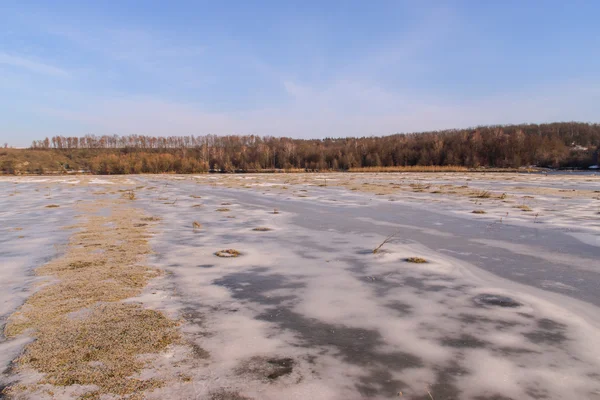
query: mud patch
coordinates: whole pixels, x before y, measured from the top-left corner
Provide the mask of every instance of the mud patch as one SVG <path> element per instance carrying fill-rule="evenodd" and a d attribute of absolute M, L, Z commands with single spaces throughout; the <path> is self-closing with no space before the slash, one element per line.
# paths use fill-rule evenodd
<path fill-rule="evenodd" d="M 270 358 L 257 356 L 251 358 L 238 367 L 236 372 L 240 375 L 248 375 L 261 380 L 268 380 L 272 381 L 284 376 L 291 374 L 295 363 L 293 359 L 288 357 L 279 358 L 277 357 Z"/>

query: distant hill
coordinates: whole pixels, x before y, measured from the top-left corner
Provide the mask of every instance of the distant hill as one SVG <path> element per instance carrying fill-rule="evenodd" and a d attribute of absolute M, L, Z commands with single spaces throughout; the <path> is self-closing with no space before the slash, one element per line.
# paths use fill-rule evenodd
<path fill-rule="evenodd" d="M 69 171 L 83 170 L 96 174 L 151 173 L 180 173 L 292 170 L 355 170 L 384 171 L 402 167 L 419 167 L 506 168 L 533 166 L 556 168 L 586 168 L 596 163 L 600 140 L 600 124 L 561 122 L 562 123 L 484 126 L 464 129 L 389 135 L 391 136 L 352 138 L 330 138 L 315 140 L 254 136 L 187 136 L 153 137 L 139 135 L 123 136 L 100 136 L 66 137 L 58 136 L 33 142 L 31 149 L 0 149 L 0 170 L 4 173 L 61 173 Z"/>

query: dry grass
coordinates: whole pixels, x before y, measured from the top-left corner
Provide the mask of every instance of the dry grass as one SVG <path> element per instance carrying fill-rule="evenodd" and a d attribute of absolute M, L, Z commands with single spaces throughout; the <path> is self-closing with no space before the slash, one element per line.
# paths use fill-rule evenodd
<path fill-rule="evenodd" d="M 218 212 L 228 212 L 231 210 L 228 208 L 219 208 L 215 210 Z"/>
<path fill-rule="evenodd" d="M 252 229 L 254 231 L 259 231 L 261 232 L 270 231 L 273 229 L 266 227 L 257 227 Z"/>
<path fill-rule="evenodd" d="M 221 250 L 214 253 L 216 256 L 224 258 L 229 258 L 238 257 L 242 253 L 234 249 L 224 249 L 226 250 Z"/>
<path fill-rule="evenodd" d="M 49 208 L 57 208 L 61 206 L 55 204 L 51 204 L 44 207 Z"/>
<path fill-rule="evenodd" d="M 86 398 L 98 398 L 105 394 L 143 398 L 141 391 L 159 386 L 161 382 L 154 379 L 143 379 L 136 376 L 145 365 L 138 357 L 142 354 L 159 352 L 179 338 L 175 323 L 159 312 L 145 309 L 139 304 L 125 304 L 120 301 L 140 294 L 147 281 L 160 273 L 139 263 L 150 251 L 146 224 L 140 224 L 141 215 L 122 201 L 111 203 L 99 200 L 91 206 L 78 206 L 86 215 L 86 220 L 77 226 L 78 230 L 71 238 L 65 255 L 35 270 L 37 274 L 50 277 L 58 282 L 43 287 L 32 295 L 21 308 L 9 317 L 4 332 L 7 337 L 14 337 L 25 332 L 30 333 L 35 339 L 17 360 L 17 370 L 33 369 L 45 375 L 35 384 L 13 386 L 7 390 L 10 395 L 33 393 L 43 384 L 63 386 L 77 384 L 93 384 L 97 388 L 86 394 Z M 101 207 L 111 207 L 110 216 L 93 215 Z M 110 222 L 115 229 L 105 229 Z M 142 217 L 147 221 L 154 217 Z"/>
<path fill-rule="evenodd" d="M 405 259 L 406 262 L 415 263 L 427 263 L 427 260 L 423 258 L 419 257 L 409 257 Z"/>
<path fill-rule="evenodd" d="M 377 254 L 383 246 L 387 243 L 395 236 L 399 233 L 401 232 L 399 231 L 397 231 L 387 237 L 373 250 L 373 254 Z"/>
<path fill-rule="evenodd" d="M 370 167 L 350 168 L 348 172 L 464 172 L 469 170 L 468 168 L 460 166 L 395 166 L 391 167 Z"/>
<path fill-rule="evenodd" d="M 513 207 L 521 210 L 525 212 L 529 212 L 533 210 L 528 206 L 524 204 L 522 205 L 518 205 Z"/>
<path fill-rule="evenodd" d="M 135 200 L 136 198 L 135 192 L 132 190 L 126 190 L 124 191 L 120 190 L 120 192 L 123 192 L 122 195 L 123 198 L 130 200 Z"/>
<path fill-rule="evenodd" d="M 477 191 L 472 193 L 472 197 L 479 198 L 489 198 L 492 196 L 491 192 L 484 190 L 480 191 Z"/>
<path fill-rule="evenodd" d="M 193 221 L 192 226 L 194 230 L 200 230 L 202 228 L 202 224 L 197 221 Z"/>
<path fill-rule="evenodd" d="M 482 210 L 473 210 L 472 213 L 475 214 L 486 214 L 486 211 Z"/>

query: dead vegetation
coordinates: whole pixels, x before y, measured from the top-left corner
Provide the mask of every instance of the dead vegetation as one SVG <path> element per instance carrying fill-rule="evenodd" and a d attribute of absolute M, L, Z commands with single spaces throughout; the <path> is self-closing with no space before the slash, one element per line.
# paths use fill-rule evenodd
<path fill-rule="evenodd" d="M 224 258 L 232 258 L 240 256 L 241 254 L 242 253 L 237 250 L 233 249 L 227 249 L 223 250 L 220 250 L 214 253 L 216 256 Z"/>
<path fill-rule="evenodd" d="M 475 214 L 486 214 L 486 211 L 484 210 L 473 210 L 472 213 Z"/>
<path fill-rule="evenodd" d="M 414 263 L 427 263 L 427 260 L 423 258 L 419 257 L 409 257 L 405 259 L 405 262 Z"/>
<path fill-rule="evenodd" d="M 196 231 L 202 229 L 202 224 L 197 221 L 193 221 L 192 226 L 194 231 Z"/>
<path fill-rule="evenodd" d="M 477 198 L 488 198 L 492 197 L 492 195 L 490 191 L 483 190 L 481 191 L 477 191 L 472 193 L 472 197 Z"/>
<path fill-rule="evenodd" d="M 45 206 L 47 208 L 58 208 L 61 206 L 54 204 L 50 204 Z"/>
<path fill-rule="evenodd" d="M 64 255 L 37 269 L 36 274 L 50 277 L 55 283 L 44 286 L 30 297 L 21 308 L 9 317 L 3 333 L 9 338 L 25 333 L 31 334 L 35 341 L 28 345 L 16 362 L 16 370 L 34 370 L 43 374 L 38 382 L 15 385 L 5 390 L 10 395 L 33 394 L 44 385 L 68 386 L 76 384 L 93 385 L 85 398 L 98 398 L 104 395 L 130 396 L 128 398 L 142 398 L 144 390 L 160 386 L 162 381 L 151 378 L 143 379 L 137 375 L 145 365 L 138 357 L 143 354 L 160 352 L 180 337 L 175 323 L 159 312 L 145 309 L 139 304 L 120 302 L 125 299 L 139 295 L 149 280 L 160 273 L 140 263 L 150 251 L 146 224 L 138 223 L 143 218 L 148 221 L 153 217 L 143 217 L 135 210 L 118 201 L 114 204 L 96 200 L 93 206 L 78 206 L 87 215 L 86 220 L 77 226 L 79 230 L 71 238 Z M 92 215 L 99 207 L 111 207 L 110 216 Z M 105 229 L 110 223 L 115 229 Z"/>
<path fill-rule="evenodd" d="M 215 210 L 218 212 L 227 212 L 232 211 L 228 208 L 219 208 Z"/>
<path fill-rule="evenodd" d="M 466 167 L 458 166 L 393 166 L 389 167 L 370 167 L 350 168 L 348 172 L 464 172 L 470 170 Z"/>
<path fill-rule="evenodd" d="M 254 231 L 259 231 L 261 232 L 270 231 L 273 229 L 266 227 L 257 227 L 252 229 Z"/>
<path fill-rule="evenodd" d="M 518 205 L 513 207 L 521 210 L 525 212 L 530 212 L 533 210 L 530 207 L 524 204 L 520 205 Z"/>
<path fill-rule="evenodd" d="M 385 238 L 373 251 L 373 254 L 377 254 L 383 246 L 387 243 L 394 237 L 401 232 L 399 231 L 398 231 L 394 233 Z"/>

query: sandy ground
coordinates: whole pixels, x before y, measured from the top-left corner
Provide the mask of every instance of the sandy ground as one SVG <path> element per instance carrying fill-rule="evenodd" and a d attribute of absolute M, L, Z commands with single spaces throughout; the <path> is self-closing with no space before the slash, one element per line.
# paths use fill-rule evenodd
<path fill-rule="evenodd" d="M 166 271 L 132 301 L 181 322 L 179 329 L 189 346 L 170 346 L 151 361 L 138 377 L 151 379 L 159 369 L 167 378 L 163 387 L 145 393 L 144 398 L 221 399 L 477 399 L 600 399 L 600 263 L 600 177 L 596 175 L 438 174 L 304 174 L 24 178 L 0 179 L 1 230 L 0 313 L 3 322 L 37 288 L 33 269 L 61 255 L 70 235 L 77 202 L 94 200 L 95 192 L 118 199 L 126 188 L 135 190 L 134 208 L 161 219 L 152 230 L 150 266 Z M 4 370 L 30 340 L 27 334 L 0 342 L 0 361 Z M 237 249 L 239 257 L 220 258 L 215 251 Z M 15 380 L 11 367 L 3 373 L 3 384 Z M 407 263 L 409 257 L 424 257 L 426 264 Z M 375 255 L 372 250 L 390 236 L 389 240 Z"/>

